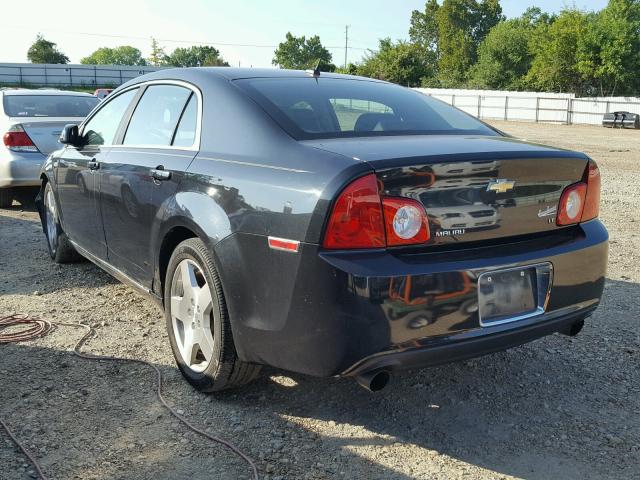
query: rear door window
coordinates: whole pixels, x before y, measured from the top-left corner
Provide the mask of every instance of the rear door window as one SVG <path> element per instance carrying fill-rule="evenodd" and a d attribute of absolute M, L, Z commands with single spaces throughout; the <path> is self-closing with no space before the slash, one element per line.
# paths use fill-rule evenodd
<path fill-rule="evenodd" d="M 131 102 L 137 93 L 137 88 L 125 92 L 108 101 L 100 109 L 84 126 L 83 133 L 86 145 L 109 145 L 113 144 L 114 138 L 124 115 Z"/>
<path fill-rule="evenodd" d="M 123 141 L 124 145 L 155 146 L 168 146 L 172 144 L 175 131 L 186 104 L 192 93 L 190 89 L 174 85 L 151 85 L 145 91 L 137 105 L 132 116 Z"/>
<path fill-rule="evenodd" d="M 5 114 L 10 117 L 72 117 L 83 118 L 87 116 L 99 102 L 98 98 L 90 96 L 68 95 L 4 95 L 3 105 Z"/>
<path fill-rule="evenodd" d="M 197 98 L 195 94 L 192 94 L 184 111 L 179 122 L 172 145 L 183 147 L 190 147 L 194 145 L 196 136 L 197 120 Z"/>

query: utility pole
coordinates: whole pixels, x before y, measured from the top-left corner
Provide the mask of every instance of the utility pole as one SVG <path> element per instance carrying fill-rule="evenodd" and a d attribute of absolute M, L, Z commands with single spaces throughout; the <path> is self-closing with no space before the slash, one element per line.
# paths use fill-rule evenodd
<path fill-rule="evenodd" d="M 345 28 L 345 42 L 344 61 L 344 68 L 346 71 L 347 67 L 347 63 L 348 45 L 348 35 L 349 25 L 346 25 Z"/>

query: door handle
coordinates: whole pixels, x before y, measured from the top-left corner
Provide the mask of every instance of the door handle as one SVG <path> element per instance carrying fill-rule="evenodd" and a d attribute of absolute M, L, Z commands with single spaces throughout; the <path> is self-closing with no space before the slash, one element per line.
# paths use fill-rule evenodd
<path fill-rule="evenodd" d="M 171 177 L 171 171 L 167 171 L 165 170 L 163 165 L 160 165 L 154 169 L 150 170 L 151 175 L 155 180 L 162 181 L 166 181 L 170 179 Z"/>
<path fill-rule="evenodd" d="M 100 163 L 96 161 L 95 160 L 90 161 L 87 165 L 90 170 L 98 170 L 100 167 Z"/>

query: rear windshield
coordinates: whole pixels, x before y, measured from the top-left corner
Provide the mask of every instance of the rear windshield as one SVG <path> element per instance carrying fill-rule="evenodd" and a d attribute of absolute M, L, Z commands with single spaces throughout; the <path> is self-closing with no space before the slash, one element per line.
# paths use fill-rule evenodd
<path fill-rule="evenodd" d="M 6 115 L 12 117 L 84 117 L 99 103 L 99 99 L 91 96 L 65 95 L 4 95 L 4 110 Z"/>
<path fill-rule="evenodd" d="M 310 78 L 259 78 L 236 80 L 237 84 L 264 108 L 289 134 L 298 139 L 396 135 L 455 134 L 498 135 L 495 131 L 469 115 L 437 100 L 407 88 L 385 83 L 345 79 Z"/>

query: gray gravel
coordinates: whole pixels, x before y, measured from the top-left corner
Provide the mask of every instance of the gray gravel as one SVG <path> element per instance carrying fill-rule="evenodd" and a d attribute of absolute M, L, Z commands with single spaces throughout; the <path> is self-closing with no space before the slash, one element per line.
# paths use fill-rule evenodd
<path fill-rule="evenodd" d="M 318 379 L 267 370 L 260 380 L 239 391 L 212 396 L 196 393 L 183 381 L 173 363 L 159 309 L 88 262 L 58 267 L 49 261 L 35 211 L 17 206 L 0 211 L 0 315 L 19 311 L 62 321 L 89 321 L 97 326 L 98 336 L 85 347 L 92 352 L 143 358 L 157 364 L 166 376 L 165 395 L 192 422 L 236 443 L 258 462 L 263 479 L 349 479 L 640 478 L 640 340 L 638 322 L 640 311 L 640 132 L 607 130 L 591 127 L 496 123 L 499 128 L 531 140 L 585 151 L 599 162 L 603 176 L 602 216 L 611 234 L 610 265 L 603 304 L 578 337 L 552 336 L 516 349 L 467 362 L 397 375 L 385 391 L 373 396 L 348 379 Z M 222 447 L 207 443 L 174 420 L 155 399 L 153 372 L 144 366 L 89 362 L 74 357 L 71 350 L 82 331 L 62 327 L 43 339 L 17 345 L 0 345 L 0 415 L 41 462 L 50 479 L 249 479 L 248 467 Z M 32 467 L 0 431 L 0 479 L 9 480 L 34 478 Z"/>

